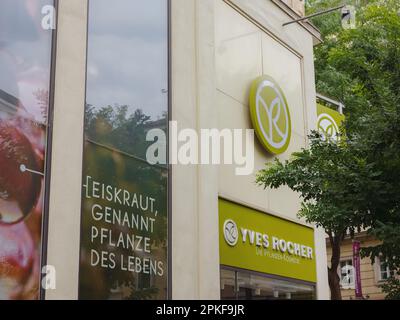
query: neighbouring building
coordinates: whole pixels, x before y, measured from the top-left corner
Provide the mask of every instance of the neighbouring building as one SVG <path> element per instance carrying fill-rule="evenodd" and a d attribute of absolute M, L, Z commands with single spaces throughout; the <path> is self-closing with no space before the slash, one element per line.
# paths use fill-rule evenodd
<path fill-rule="evenodd" d="M 361 259 L 360 265 L 361 283 L 363 298 L 373 300 L 383 300 L 386 296 L 382 291 L 381 286 L 392 274 L 387 266 L 378 257 L 373 264 L 369 257 Z M 347 237 L 344 241 L 341 247 L 341 256 L 340 265 L 338 269 L 338 274 L 340 278 L 342 298 L 345 300 L 355 299 L 355 271 L 353 263 L 353 239 Z M 361 247 L 372 247 L 380 244 L 380 242 L 365 232 L 355 234 L 354 240 L 360 241 Z M 328 261 L 330 261 L 331 255 L 331 250 L 329 242 L 328 240 L 327 245 Z"/>
<path fill-rule="evenodd" d="M 361 299 L 356 296 L 356 275 L 358 266 L 356 266 L 355 257 L 360 260 L 359 264 L 360 268 L 360 287 L 363 299 L 370 299 L 375 300 L 384 299 L 385 295 L 382 291 L 381 286 L 392 274 L 387 266 L 378 257 L 373 264 L 370 258 L 361 258 L 359 254 L 355 253 L 353 245 L 356 240 L 361 248 L 378 246 L 381 243 L 365 231 L 354 234 L 354 238 L 346 237 L 341 247 L 341 257 L 340 264 L 338 268 L 338 275 L 340 278 L 341 291 L 343 299 Z M 318 112 L 317 129 L 323 134 L 335 139 L 340 139 L 340 131 L 342 122 L 345 118 L 343 114 L 344 106 L 339 102 L 325 96 L 317 94 L 317 108 Z M 330 241 L 326 238 L 328 266 L 330 265 L 332 251 Z"/>

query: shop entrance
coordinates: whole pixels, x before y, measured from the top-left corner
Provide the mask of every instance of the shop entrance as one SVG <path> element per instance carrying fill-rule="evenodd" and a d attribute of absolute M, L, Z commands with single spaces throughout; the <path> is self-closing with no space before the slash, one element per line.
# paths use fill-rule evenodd
<path fill-rule="evenodd" d="M 221 299 L 224 300 L 313 300 L 316 298 L 315 291 L 315 284 L 295 280 L 291 279 L 272 276 L 265 274 L 253 272 L 246 270 L 221 266 L 220 275 L 221 273 Z"/>

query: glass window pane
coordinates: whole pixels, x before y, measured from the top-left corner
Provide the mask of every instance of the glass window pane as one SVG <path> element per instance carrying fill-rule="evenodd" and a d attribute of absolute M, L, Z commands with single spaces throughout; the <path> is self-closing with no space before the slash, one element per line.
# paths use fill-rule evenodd
<path fill-rule="evenodd" d="M 42 227 L 45 187 L 45 168 L 47 141 L 52 36 L 55 16 L 53 1 L 47 0 L 0 0 L 0 7 L 0 299 L 38 299 L 40 290 L 40 264 L 42 245 Z"/>
<path fill-rule="evenodd" d="M 353 263 L 351 259 L 347 260 L 345 260 L 340 262 L 340 271 L 341 285 L 343 288 L 347 288 L 354 287 L 354 270 Z"/>
<path fill-rule="evenodd" d="M 235 271 L 228 270 L 224 269 L 221 269 L 221 276 L 220 274 L 221 280 L 221 299 L 226 300 L 232 300 L 236 299 L 235 284 Z"/>
<path fill-rule="evenodd" d="M 385 280 L 389 279 L 392 273 L 390 271 L 389 267 L 388 267 L 386 262 L 381 260 L 380 261 L 379 265 L 380 271 L 380 280 Z"/>
<path fill-rule="evenodd" d="M 315 290 L 314 286 L 295 282 L 294 281 L 269 278 L 268 276 L 257 275 L 250 272 L 238 271 L 237 276 L 236 288 L 237 292 L 237 299 L 242 300 L 304 300 L 315 299 Z M 223 291 L 222 289 L 223 294 L 220 298 L 226 299 L 224 297 L 233 298 L 232 292 L 233 292 L 232 286 L 233 280 L 233 271 L 229 271 L 222 269 L 221 272 L 221 280 Z M 231 295 L 227 295 L 228 291 L 230 291 Z"/>
<path fill-rule="evenodd" d="M 87 89 L 85 115 L 85 144 L 83 164 L 83 190 L 81 251 L 79 297 L 83 299 L 162 299 L 167 297 L 168 189 L 168 168 L 166 162 L 151 166 L 145 157 L 151 142 L 146 142 L 146 136 L 150 130 L 158 129 L 161 133 L 159 155 L 166 159 L 167 148 L 168 102 L 168 0 L 143 1 L 139 0 L 91 0 L 89 4 L 87 79 Z"/>

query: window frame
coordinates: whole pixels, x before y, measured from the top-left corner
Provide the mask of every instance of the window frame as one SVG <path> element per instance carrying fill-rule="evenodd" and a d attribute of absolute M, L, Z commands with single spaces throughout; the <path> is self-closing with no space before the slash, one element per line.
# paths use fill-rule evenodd
<path fill-rule="evenodd" d="M 343 290 L 355 290 L 355 272 L 353 262 L 353 258 L 351 257 L 345 257 L 341 259 L 340 260 L 337 272 L 340 279 L 340 288 Z M 353 281 L 348 285 L 343 285 L 342 273 L 341 268 L 342 270 L 342 263 L 344 262 L 348 262 L 351 261 L 351 265 L 353 269 L 352 271 Z"/>
<path fill-rule="evenodd" d="M 393 271 L 390 270 L 389 266 L 386 266 L 386 270 L 382 270 L 382 266 L 383 262 L 382 262 L 380 257 L 376 257 L 374 263 L 375 279 L 377 284 L 381 284 L 386 282 L 391 276 L 395 276 L 394 275 Z M 382 278 L 382 273 L 385 272 L 386 272 L 388 277 L 385 279 Z"/>
<path fill-rule="evenodd" d="M 166 238 L 167 246 L 166 263 L 165 265 L 167 269 L 166 274 L 166 295 L 165 300 L 172 300 L 172 172 L 173 168 L 170 162 L 169 141 L 170 132 L 169 131 L 169 124 L 172 119 L 172 96 L 171 92 L 172 86 L 172 29 L 171 25 L 172 17 L 172 0 L 165 0 L 167 12 L 166 11 L 167 22 L 166 20 L 167 28 L 166 32 L 167 48 L 167 85 L 167 116 L 166 118 L 167 124 L 165 132 L 167 144 L 166 165 L 165 169 L 167 173 L 167 186 L 166 190 L 167 212 L 167 223 Z M 86 20 L 87 26 L 86 49 L 86 53 L 85 62 L 86 60 L 85 77 L 86 84 L 85 91 L 85 98 L 84 102 L 86 106 L 88 88 L 87 84 L 88 72 L 88 65 L 89 55 L 88 57 L 89 38 L 90 4 L 92 0 L 87 0 L 87 15 Z M 80 252 L 82 251 L 82 247 L 83 209 L 83 199 L 81 196 L 80 231 Z M 78 300 L 81 299 L 80 278 L 78 278 Z M 155 281 L 154 277 L 150 276 L 149 281 L 150 287 L 154 285 Z M 139 286 L 139 278 L 137 278 L 135 284 L 136 290 Z M 85 161 L 85 156 L 83 153 L 82 158 L 82 165 Z M 81 257 L 78 261 L 80 266 Z"/>

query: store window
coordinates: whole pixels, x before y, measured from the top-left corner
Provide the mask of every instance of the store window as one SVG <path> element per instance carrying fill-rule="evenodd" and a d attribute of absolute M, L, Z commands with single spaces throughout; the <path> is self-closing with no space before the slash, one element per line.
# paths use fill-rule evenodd
<path fill-rule="evenodd" d="M 221 299 L 226 300 L 310 300 L 315 299 L 315 286 L 301 281 L 272 277 L 265 275 L 248 271 L 221 268 Z"/>
<path fill-rule="evenodd" d="M 44 200 L 46 192 L 46 169 L 50 91 L 50 83 L 52 44 L 55 16 L 54 1 L 46 0 L 0 0 L 0 7 L 0 299 L 38 299 L 40 295 L 40 283 L 41 257 L 44 244 L 43 238 Z"/>
<path fill-rule="evenodd" d="M 345 289 L 354 289 L 355 282 L 354 270 L 353 263 L 352 259 L 348 259 L 340 262 L 340 283 L 342 288 Z"/>
<path fill-rule="evenodd" d="M 224 300 L 233 300 L 237 299 L 236 288 L 236 282 L 237 272 L 231 270 L 221 269 L 221 299 Z"/>
<path fill-rule="evenodd" d="M 90 0 L 89 5 L 86 104 L 85 109 L 85 140 L 83 164 L 83 175 L 79 299 L 163 299 L 168 297 L 168 167 L 166 163 L 151 165 L 146 158 L 147 149 L 153 142 L 145 141 L 148 131 L 155 129 L 163 131 L 167 135 L 168 117 L 168 0 L 143 1 L 139 0 Z M 165 145 L 163 157 L 167 158 L 166 138 Z"/>

